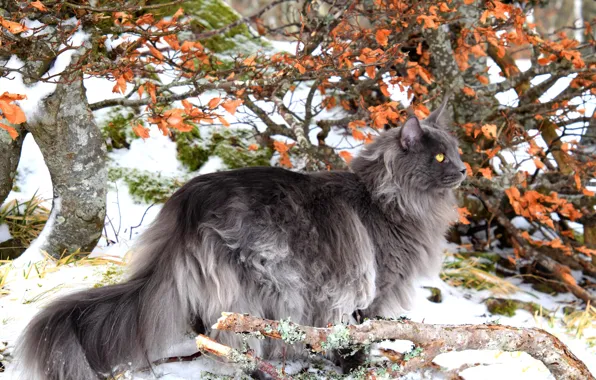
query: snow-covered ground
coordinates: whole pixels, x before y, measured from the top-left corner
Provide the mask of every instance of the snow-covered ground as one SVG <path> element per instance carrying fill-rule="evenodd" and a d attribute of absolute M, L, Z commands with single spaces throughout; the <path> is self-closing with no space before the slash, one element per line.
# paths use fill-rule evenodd
<path fill-rule="evenodd" d="M 596 375 L 596 348 L 590 347 L 585 339 L 576 339 L 561 322 L 562 307 L 575 301 L 569 294 L 552 297 L 532 290 L 528 285 L 517 283 L 522 291 L 509 296 L 516 299 L 537 302 L 547 309 L 558 311 L 554 319 L 538 317 L 520 309 L 513 318 L 490 315 L 482 301 L 491 295 L 488 291 L 477 291 L 451 287 L 438 279 L 429 282 L 442 290 L 443 300 L 440 304 L 427 301 L 428 290 L 420 288 L 416 298 L 416 304 L 408 316 L 416 321 L 445 324 L 473 323 L 478 324 L 492 322 L 522 327 L 541 327 L 559 337 Z M 73 291 L 108 282 L 118 278 L 124 267 L 113 264 L 91 265 L 68 265 L 56 267 L 50 262 L 37 265 L 37 270 L 30 265 L 10 270 L 6 288 L 9 294 L 0 296 L 0 342 L 8 342 L 8 354 L 26 325 L 36 312 L 55 298 Z M 129 251 L 138 235 L 156 215 L 160 206 L 154 206 L 143 216 L 150 205 L 142 203 L 135 203 L 129 194 L 125 183 L 119 182 L 110 187 L 108 198 L 108 214 L 111 225 L 93 253 L 97 257 L 107 256 L 113 259 L 121 258 Z M 545 379 L 552 378 L 544 365 L 525 354 L 488 351 L 444 354 L 435 361 L 445 368 L 455 369 L 466 363 L 479 365 L 462 371 L 464 379 Z M 170 175 L 180 175 L 184 170 L 177 164 L 174 143 L 159 134 L 155 134 L 148 140 L 135 140 L 130 150 L 120 150 L 109 153 L 119 164 L 128 167 L 151 168 Z M 35 192 L 51 200 L 50 178 L 36 144 L 29 135 L 26 141 L 19 170 L 18 185 L 20 191 L 11 193 L 10 198 L 29 199 Z M 234 368 L 209 358 L 201 358 L 193 362 L 163 364 L 156 368 L 155 373 L 161 379 L 199 379 L 204 371 L 222 374 L 234 374 Z M 0 379 L 15 379 L 14 364 L 10 357 L 6 372 L 0 374 Z M 192 340 L 182 345 L 177 353 L 190 353 L 192 349 Z M 134 374 L 132 378 L 151 378 L 151 374 Z M 300 363 L 293 363 L 288 369 L 300 369 Z M 130 232 L 131 228 L 140 224 L 142 218 L 144 223 Z M 587 330 L 587 334 L 596 335 L 596 331 Z M 4 228 L 0 226 L 0 241 L 3 234 Z M 213 164 L 209 170 L 217 170 Z M 403 350 L 409 346 L 401 344 Z"/>

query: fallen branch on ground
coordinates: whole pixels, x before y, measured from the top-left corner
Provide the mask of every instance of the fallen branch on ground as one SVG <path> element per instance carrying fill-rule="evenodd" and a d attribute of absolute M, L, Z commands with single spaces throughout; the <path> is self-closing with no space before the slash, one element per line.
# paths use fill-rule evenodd
<path fill-rule="evenodd" d="M 240 364 L 243 369 L 248 373 L 259 370 L 277 380 L 290 379 L 288 377 L 279 371 L 271 364 L 250 353 L 244 353 L 225 345 L 221 344 L 210 338 L 200 334 L 196 339 L 196 343 L 197 347 L 201 352 L 214 354 L 220 357 L 224 358 L 233 363 Z"/>
<path fill-rule="evenodd" d="M 513 352 L 524 351 L 543 363 L 557 379 L 567 380 L 576 379 L 594 379 L 586 365 L 573 355 L 559 339 L 543 330 L 534 328 L 519 328 L 497 325 L 437 325 L 425 324 L 404 320 L 370 320 L 358 325 L 341 325 L 325 328 L 320 328 L 298 325 L 288 321 L 268 320 L 235 313 L 222 313 L 222 316 L 212 328 L 239 333 L 254 333 L 258 332 L 267 337 L 306 344 L 313 352 L 319 352 L 363 345 L 390 339 L 409 340 L 423 349 L 423 355 L 420 355 L 419 364 L 408 363 L 408 367 L 420 368 L 431 363 L 438 354 L 458 350 L 497 350 Z M 230 353 L 224 352 L 219 356 L 229 357 Z M 287 339 L 290 334 L 292 339 Z"/>

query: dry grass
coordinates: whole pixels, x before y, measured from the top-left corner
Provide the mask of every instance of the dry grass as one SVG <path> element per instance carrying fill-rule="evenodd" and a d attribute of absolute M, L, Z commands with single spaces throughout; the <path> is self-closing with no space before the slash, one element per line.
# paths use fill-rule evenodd
<path fill-rule="evenodd" d="M 9 274 L 12 268 L 12 266 L 8 263 L 0 266 L 0 296 L 8 294 L 9 292 L 5 289 L 4 288 L 7 283 Z"/>
<path fill-rule="evenodd" d="M 7 224 L 11 235 L 13 239 L 18 241 L 26 247 L 31 243 L 31 241 L 38 237 L 48 219 L 51 210 L 42 204 L 46 201 L 35 194 L 31 199 L 21 202 L 15 199 L 8 202 L 0 209 L 0 224 Z"/>
<path fill-rule="evenodd" d="M 125 264 L 125 259 L 114 258 L 104 257 L 88 257 L 89 252 L 81 252 L 78 250 L 73 253 L 69 254 L 64 254 L 58 259 L 51 256 L 45 252 L 43 252 L 46 258 L 46 260 L 54 263 L 56 267 L 72 264 L 79 265 L 91 265 L 93 266 L 110 264 L 123 265 Z"/>
<path fill-rule="evenodd" d="M 462 255 L 448 253 L 448 259 L 444 264 L 440 276 L 443 281 L 454 287 L 464 287 L 479 290 L 489 290 L 494 294 L 501 295 L 512 294 L 520 290 L 519 288 L 510 282 L 489 272 L 490 262 L 483 258 L 474 256 L 466 257 Z"/>
<path fill-rule="evenodd" d="M 567 314 L 563 317 L 563 321 L 567 328 L 568 332 L 574 334 L 575 337 L 579 339 L 583 337 L 592 345 L 596 345 L 596 336 L 586 337 L 586 330 L 591 329 L 596 331 L 596 307 L 592 306 L 588 301 L 585 310 L 578 310 Z"/>

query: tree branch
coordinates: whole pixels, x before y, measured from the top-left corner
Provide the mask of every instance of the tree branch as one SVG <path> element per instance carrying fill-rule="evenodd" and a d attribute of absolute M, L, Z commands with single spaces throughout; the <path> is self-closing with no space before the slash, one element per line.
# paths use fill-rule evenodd
<path fill-rule="evenodd" d="M 315 352 L 322 352 L 332 349 L 346 348 L 350 346 L 367 344 L 392 339 L 408 340 L 423 347 L 433 348 L 424 352 L 424 361 L 429 363 L 439 354 L 457 350 L 472 350 L 493 349 L 512 352 L 524 351 L 543 363 L 557 379 L 563 380 L 580 379 L 594 379 L 587 367 L 557 338 L 543 330 L 534 328 L 528 329 L 497 325 L 433 325 L 407 321 L 370 320 L 358 325 L 341 325 L 325 328 L 320 328 L 298 325 L 288 321 L 280 321 L 268 320 L 235 313 L 222 313 L 222 316 L 213 327 L 215 329 L 243 333 L 258 332 L 266 336 L 277 339 L 283 339 L 285 335 L 279 331 L 287 331 L 288 327 L 293 331 L 292 336 L 294 340 L 307 345 Z M 280 323 L 286 325 L 280 329 Z M 339 341 L 343 344 L 331 344 Z"/>

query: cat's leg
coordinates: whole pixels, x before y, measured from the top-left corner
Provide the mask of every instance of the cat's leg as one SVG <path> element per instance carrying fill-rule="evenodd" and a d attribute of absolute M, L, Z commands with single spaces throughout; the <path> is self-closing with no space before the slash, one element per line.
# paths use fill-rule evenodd
<path fill-rule="evenodd" d="M 369 350 L 368 346 L 363 348 L 357 349 L 350 348 L 337 350 L 334 355 L 335 362 L 342 370 L 343 374 L 348 374 L 363 365 L 367 361 L 369 354 Z M 363 310 L 356 310 L 352 316 L 356 324 L 361 324 L 365 319 Z"/>

